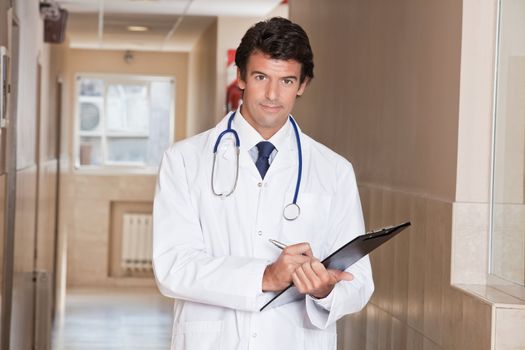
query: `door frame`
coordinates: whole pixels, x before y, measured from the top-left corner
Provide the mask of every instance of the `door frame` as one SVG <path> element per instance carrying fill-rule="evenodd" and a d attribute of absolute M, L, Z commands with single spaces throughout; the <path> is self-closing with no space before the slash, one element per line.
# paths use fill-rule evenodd
<path fill-rule="evenodd" d="M 15 215 L 16 207 L 16 188 L 17 166 L 17 102 L 19 51 L 20 43 L 20 23 L 12 6 L 7 11 L 8 51 L 10 55 L 9 80 L 10 90 L 8 108 L 7 114 L 8 118 L 8 124 L 6 130 L 6 144 L 5 155 L 6 163 L 5 184 L 6 188 L 5 193 L 5 208 L 3 264 L 2 301 L 0 332 L 0 350 L 8 350 L 10 345 L 13 280 L 14 252 Z M 16 38 L 12 37 L 16 34 Z M 19 29 L 14 30 L 15 27 Z"/>

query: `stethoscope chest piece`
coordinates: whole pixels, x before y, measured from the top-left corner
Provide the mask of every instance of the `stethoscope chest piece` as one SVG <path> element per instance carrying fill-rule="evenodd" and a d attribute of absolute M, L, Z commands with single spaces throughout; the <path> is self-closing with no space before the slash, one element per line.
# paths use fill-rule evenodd
<path fill-rule="evenodd" d="M 300 207 L 295 203 L 291 203 L 287 205 L 286 205 L 283 211 L 283 215 L 286 220 L 291 221 L 295 220 L 299 217 L 300 213 Z"/>

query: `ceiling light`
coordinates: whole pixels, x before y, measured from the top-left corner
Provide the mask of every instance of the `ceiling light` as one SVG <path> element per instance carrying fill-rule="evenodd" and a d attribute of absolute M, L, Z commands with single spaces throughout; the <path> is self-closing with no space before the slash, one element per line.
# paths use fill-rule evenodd
<path fill-rule="evenodd" d="M 137 32 L 144 32 L 149 30 L 149 28 L 145 26 L 135 26 L 131 25 L 133 26 L 128 26 L 127 29 L 128 31 Z"/>

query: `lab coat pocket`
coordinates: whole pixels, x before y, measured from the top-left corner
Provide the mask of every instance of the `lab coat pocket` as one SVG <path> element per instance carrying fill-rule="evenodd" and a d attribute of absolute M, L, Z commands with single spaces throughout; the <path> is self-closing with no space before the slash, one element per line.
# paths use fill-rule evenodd
<path fill-rule="evenodd" d="M 303 242 L 309 242 L 316 255 L 320 254 L 321 244 L 326 238 L 326 231 L 328 227 L 328 221 L 331 202 L 331 196 L 326 194 L 308 193 L 301 193 L 297 202 L 300 208 L 300 214 L 297 219 L 290 221 L 283 218 L 282 242 L 288 244 Z M 285 203 L 291 202 L 290 197 L 293 197 L 293 192 L 291 195 L 287 195 L 285 199 Z"/>
<path fill-rule="evenodd" d="M 173 327 L 173 337 L 171 346 L 171 350 L 221 350 L 221 345 L 222 321 L 195 321 L 189 322 L 175 323 Z"/>
<path fill-rule="evenodd" d="M 304 340 L 304 350 L 335 350 L 337 342 L 337 336 L 335 332 L 331 331 L 324 330 L 319 330 L 309 329 L 303 328 Z"/>

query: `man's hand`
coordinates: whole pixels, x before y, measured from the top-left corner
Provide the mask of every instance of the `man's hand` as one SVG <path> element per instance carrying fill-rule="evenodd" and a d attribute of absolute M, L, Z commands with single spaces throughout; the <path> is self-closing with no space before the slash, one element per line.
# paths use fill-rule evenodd
<path fill-rule="evenodd" d="M 312 251 L 308 243 L 298 243 L 287 247 L 283 250 L 277 260 L 266 268 L 263 277 L 262 287 L 264 292 L 271 291 L 279 291 L 285 289 L 288 285 L 292 283 L 292 275 L 298 268 L 304 264 L 309 263 L 312 258 Z"/>
<path fill-rule="evenodd" d="M 313 258 L 300 265 L 292 274 L 292 279 L 295 286 L 301 294 L 308 294 L 319 299 L 325 298 L 332 290 L 337 282 L 344 280 L 350 281 L 353 279 L 353 275 L 347 272 L 343 271 L 329 269 L 328 271 L 319 260 Z"/>

